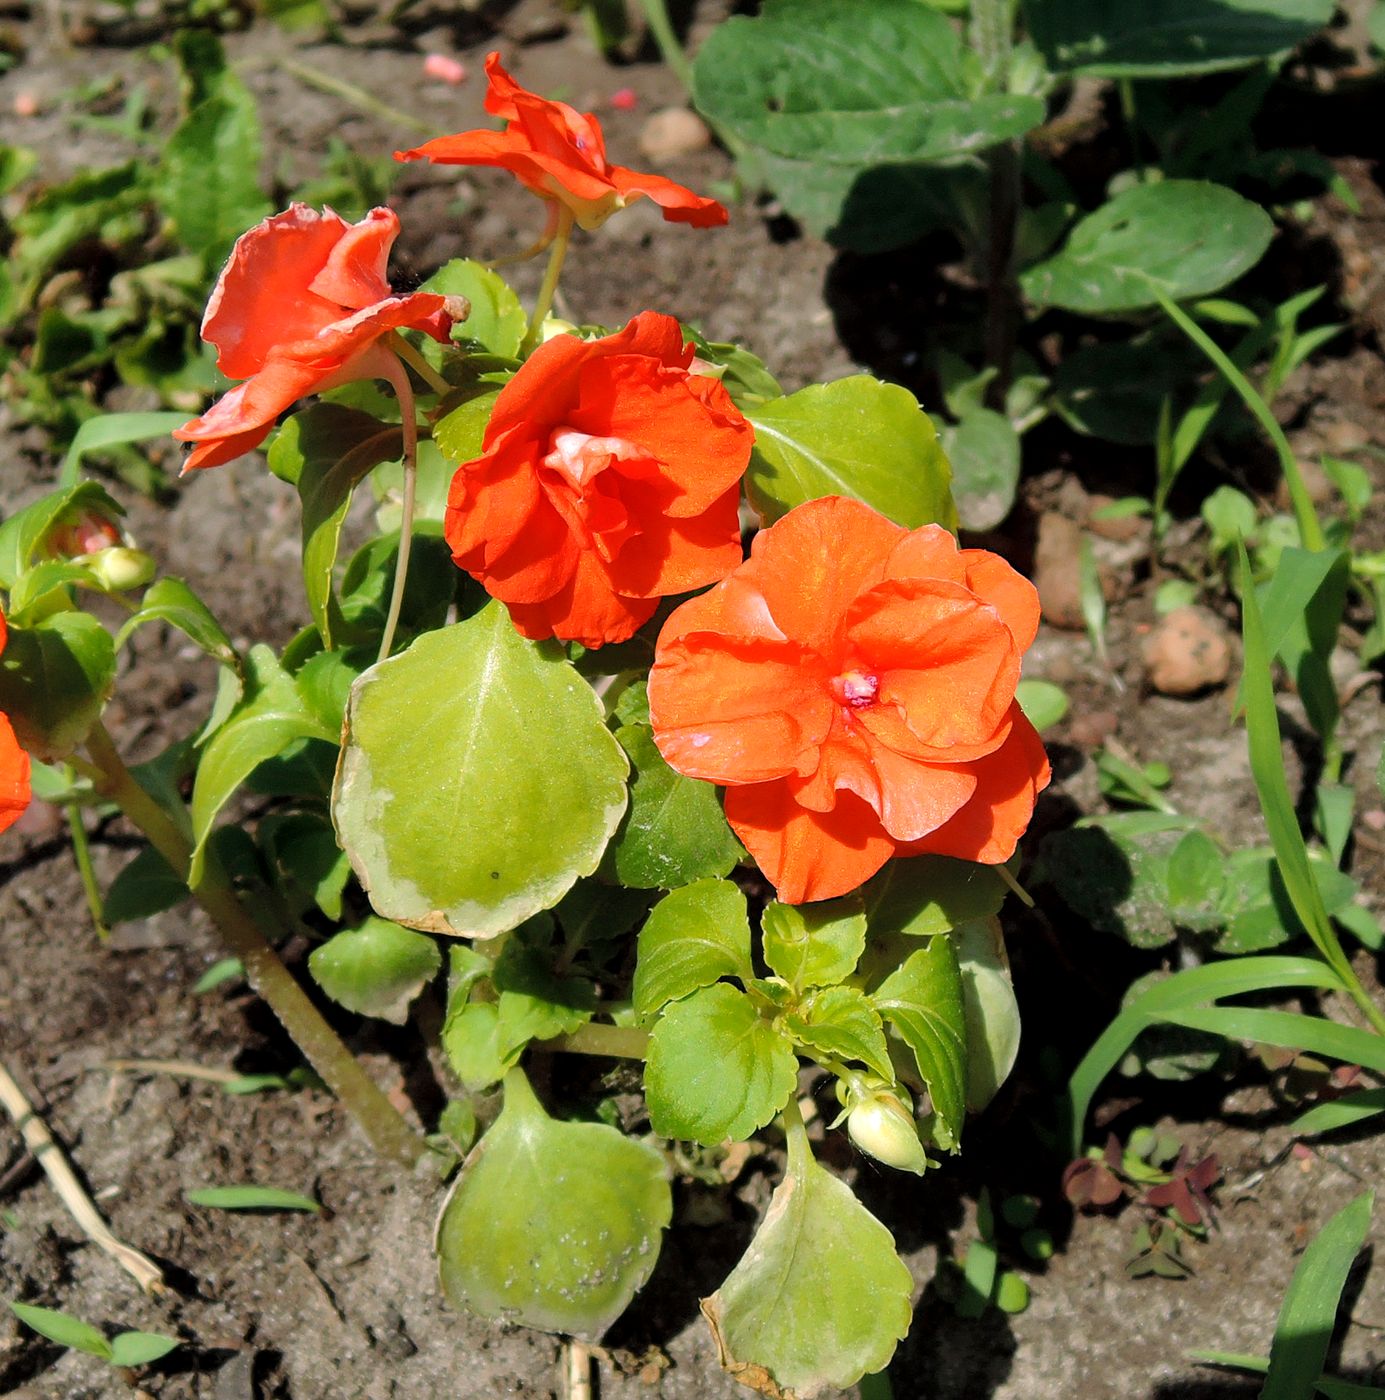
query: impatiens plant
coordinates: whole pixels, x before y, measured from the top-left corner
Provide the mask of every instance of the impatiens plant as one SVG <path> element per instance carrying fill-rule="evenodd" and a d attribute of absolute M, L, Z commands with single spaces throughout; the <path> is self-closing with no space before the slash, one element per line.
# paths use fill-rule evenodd
<path fill-rule="evenodd" d="M 117 528 L 119 506 L 90 481 L 44 498 L 0 526 L 0 572 L 12 631 L 0 667 L 0 743 L 0 821 L 12 821 L 27 799 L 28 755 L 65 802 L 113 801 L 150 841 L 119 879 L 119 909 L 144 913 L 195 897 L 320 1076 L 388 1159 L 458 1171 L 436 1230 L 442 1288 L 463 1309 L 589 1339 L 599 1337 L 651 1275 L 672 1209 L 670 1179 L 691 1142 L 710 1152 L 757 1135 L 785 1149 L 785 1173 L 749 1251 L 703 1308 L 729 1371 L 770 1393 L 808 1396 L 883 1368 L 910 1325 L 911 1279 L 884 1225 L 815 1157 L 812 1135 L 841 1128 L 878 1162 L 918 1175 L 961 1145 L 968 1113 L 984 1108 L 1014 1064 L 1019 1023 L 997 914 L 1013 878 L 1006 868 L 1049 773 L 1042 747 L 1015 699 L 1021 659 L 1038 623 L 1035 590 L 994 553 L 957 547 L 948 466 L 930 422 L 907 391 L 860 376 L 786 395 L 755 357 L 645 309 L 622 328 L 578 330 L 547 316 L 568 241 L 643 194 L 697 227 L 723 222 L 721 205 L 607 162 L 596 120 L 522 90 L 491 56 L 489 107 L 508 127 L 439 139 L 406 156 L 507 168 L 549 203 L 552 256 L 532 314 L 491 268 L 457 259 L 407 296 L 392 292 L 384 265 L 399 224 L 385 208 L 353 224 L 299 204 L 243 234 L 215 289 L 202 329 L 238 386 L 175 435 L 194 444 L 186 467 L 213 467 L 257 446 L 301 498 L 308 624 L 282 650 L 238 648 L 185 582 L 150 575 Z M 456 1096 L 428 1141 L 368 1077 L 273 950 L 287 922 L 320 938 L 306 964 L 319 992 L 352 1012 L 394 1021 L 447 968 L 441 1039 Z M 220 692 L 200 733 L 131 769 L 101 722 L 128 637 L 153 622 L 177 628 L 221 665 Z M 597 1113 L 609 1060 L 643 1063 L 643 1110 Z M 356 486 L 370 479 L 380 531 L 340 564 L 338 544 Z M 242 784 L 275 799 L 250 832 L 218 820 Z M 115 634 L 80 604 L 94 593 L 121 598 L 129 615 Z"/>

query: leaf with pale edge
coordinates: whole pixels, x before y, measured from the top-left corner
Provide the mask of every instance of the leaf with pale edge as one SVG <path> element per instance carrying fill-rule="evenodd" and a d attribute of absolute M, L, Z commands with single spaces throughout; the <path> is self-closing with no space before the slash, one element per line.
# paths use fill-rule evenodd
<path fill-rule="evenodd" d="M 309 954 L 309 969 L 314 979 L 332 999 L 349 1010 L 402 1025 L 406 1019 L 409 1004 L 441 967 L 441 954 L 436 943 L 426 935 L 373 916 L 354 929 L 341 931 Z"/>

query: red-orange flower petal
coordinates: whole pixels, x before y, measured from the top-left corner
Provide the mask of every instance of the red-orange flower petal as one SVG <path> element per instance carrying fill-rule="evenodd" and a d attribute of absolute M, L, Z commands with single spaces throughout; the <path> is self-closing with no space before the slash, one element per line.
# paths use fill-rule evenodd
<path fill-rule="evenodd" d="M 725 224 L 729 214 L 718 201 L 699 195 L 660 176 L 632 171 L 608 162 L 603 133 L 594 115 L 580 113 L 565 103 L 542 98 L 519 85 L 503 67 L 495 51 L 486 60 L 489 89 L 485 104 L 488 111 L 509 123 L 503 132 L 475 130 L 435 139 L 410 150 L 394 153 L 398 161 L 425 159 L 438 164 L 478 165 L 505 168 L 541 198 L 566 205 L 580 226 L 591 230 L 635 197 L 649 197 L 663 209 L 665 219 L 704 227 Z"/>
<path fill-rule="evenodd" d="M 30 781 L 31 765 L 29 755 L 20 747 L 8 718 L 0 712 L 0 833 L 9 828 L 22 814 L 29 804 L 31 796 Z M 4 615 L 0 612 L 0 651 L 4 651 L 8 630 Z"/>

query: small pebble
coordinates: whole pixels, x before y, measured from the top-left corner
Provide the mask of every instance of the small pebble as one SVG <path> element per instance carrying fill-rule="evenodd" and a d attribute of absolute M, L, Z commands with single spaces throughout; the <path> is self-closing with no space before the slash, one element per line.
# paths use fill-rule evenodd
<path fill-rule="evenodd" d="M 665 108 L 652 114 L 644 124 L 639 137 L 639 148 L 644 155 L 656 163 L 673 160 L 704 149 L 711 143 L 711 133 L 705 122 L 689 108 Z"/>
<path fill-rule="evenodd" d="M 1134 513 L 1107 519 L 1098 518 L 1098 512 L 1114 503 L 1114 498 L 1094 493 L 1089 499 L 1090 514 L 1086 526 L 1093 534 L 1105 539 L 1117 542 L 1127 542 L 1149 536 L 1151 532 L 1151 523 L 1148 517 Z"/>
<path fill-rule="evenodd" d="M 1143 658 L 1149 683 L 1159 693 L 1172 696 L 1189 696 L 1225 683 L 1230 673 L 1231 648 L 1226 627 L 1215 615 L 1200 607 L 1190 606 L 1174 610 L 1162 618 L 1143 643 Z"/>
<path fill-rule="evenodd" d="M 1043 617 L 1054 627 L 1080 631 L 1084 626 L 1081 604 L 1080 562 L 1081 530 L 1076 521 L 1055 512 L 1046 512 L 1040 517 L 1035 555 L 1034 583 L 1038 593 Z"/>
<path fill-rule="evenodd" d="M 1080 748 L 1098 749 L 1105 741 L 1116 734 L 1118 726 L 1118 717 L 1113 711 L 1095 711 L 1076 715 L 1070 722 L 1068 728 L 1069 739 Z"/>
<path fill-rule="evenodd" d="M 1385 809 L 1373 808 L 1363 812 L 1361 816 L 1362 825 L 1371 831 L 1376 833 L 1385 832 Z"/>
<path fill-rule="evenodd" d="M 12 109 L 15 116 L 21 118 L 31 118 L 37 115 L 40 109 L 39 100 L 35 94 L 24 91 L 15 94 L 12 104 Z"/>
<path fill-rule="evenodd" d="M 627 87 L 618 90 L 610 95 L 609 104 L 613 109 L 621 111 L 629 111 L 634 110 L 638 103 L 638 98 L 633 89 Z"/>
<path fill-rule="evenodd" d="M 432 79 L 452 85 L 459 85 L 466 80 L 467 72 L 463 64 L 454 58 L 438 53 L 430 53 L 424 58 L 423 67 L 425 75 Z"/>

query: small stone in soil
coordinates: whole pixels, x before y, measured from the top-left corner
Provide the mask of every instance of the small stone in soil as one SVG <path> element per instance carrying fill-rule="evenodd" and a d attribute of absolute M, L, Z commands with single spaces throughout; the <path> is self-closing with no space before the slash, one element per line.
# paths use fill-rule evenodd
<path fill-rule="evenodd" d="M 1068 727 L 1068 736 L 1073 743 L 1083 748 L 1096 749 L 1117 732 L 1119 718 L 1113 711 L 1095 711 L 1080 714 L 1073 718 Z"/>
<path fill-rule="evenodd" d="M 1154 690 L 1169 696 L 1189 696 L 1224 683 L 1230 673 L 1231 649 L 1226 627 L 1215 615 L 1200 607 L 1189 606 L 1174 610 L 1161 619 L 1143 644 L 1143 658 L 1148 680 Z"/>
<path fill-rule="evenodd" d="M 711 136 L 707 125 L 697 114 L 686 108 L 666 108 L 652 114 L 643 125 L 638 142 L 640 151 L 656 164 L 673 160 L 704 149 L 710 144 Z"/>
<path fill-rule="evenodd" d="M 1035 556 L 1034 583 L 1038 593 L 1043 617 L 1054 627 L 1080 631 L 1084 625 L 1081 604 L 1080 564 L 1081 530 L 1075 521 L 1054 512 L 1046 512 L 1040 517 Z"/>

